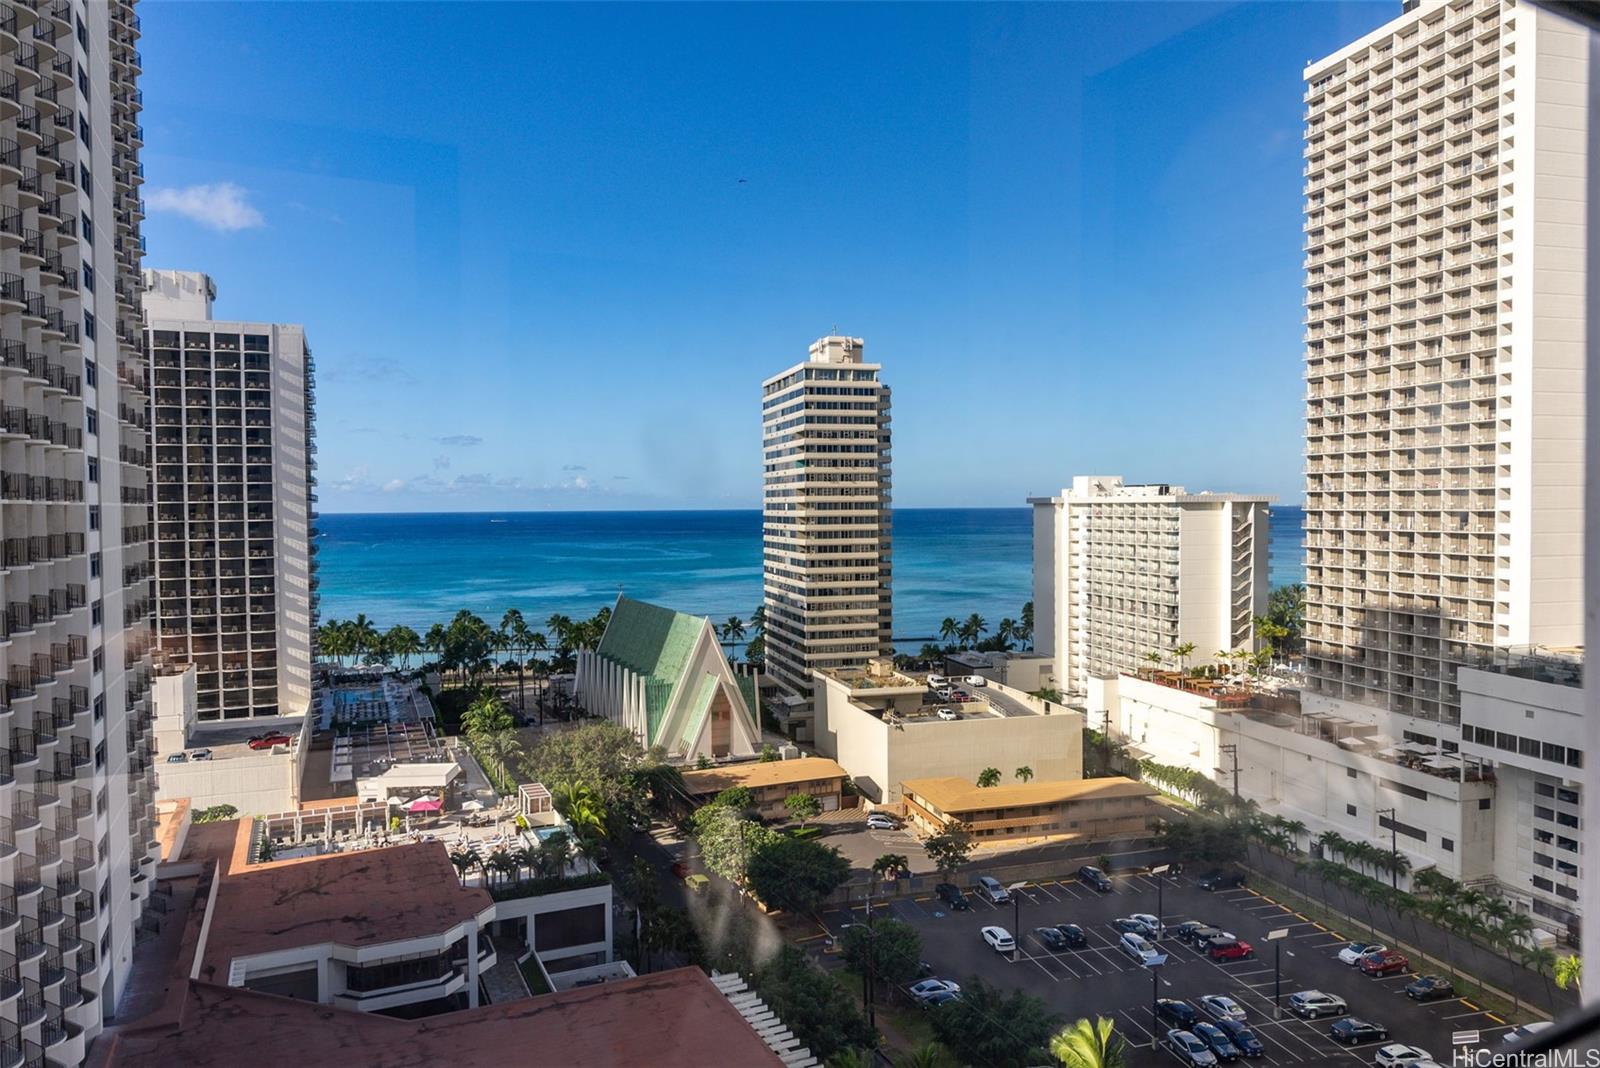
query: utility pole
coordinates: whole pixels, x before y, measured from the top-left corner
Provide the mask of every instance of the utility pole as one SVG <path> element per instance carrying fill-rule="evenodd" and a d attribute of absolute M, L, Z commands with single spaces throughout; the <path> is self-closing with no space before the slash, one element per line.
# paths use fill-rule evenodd
<path fill-rule="evenodd" d="M 1289 933 L 1289 928 L 1280 928 L 1268 932 L 1265 938 L 1273 943 L 1275 951 L 1274 958 L 1274 1019 L 1281 1019 L 1281 955 L 1282 941 Z"/>
<path fill-rule="evenodd" d="M 1229 743 L 1219 745 L 1219 752 L 1225 753 L 1231 758 L 1233 787 L 1232 788 L 1233 795 L 1236 801 L 1240 800 L 1238 748 L 1237 744 Z"/>
<path fill-rule="evenodd" d="M 1390 822 L 1391 842 L 1391 867 L 1392 887 L 1398 890 L 1398 859 L 1397 836 L 1397 810 L 1393 807 L 1379 810 L 1377 814 L 1380 830 L 1383 819 L 1386 813 Z"/>

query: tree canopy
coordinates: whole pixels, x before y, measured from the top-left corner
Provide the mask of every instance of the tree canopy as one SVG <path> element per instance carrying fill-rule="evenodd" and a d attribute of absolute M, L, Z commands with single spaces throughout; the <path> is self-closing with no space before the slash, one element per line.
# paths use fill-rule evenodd
<path fill-rule="evenodd" d="M 884 990 L 909 983 L 917 977 L 921 963 L 922 939 L 916 928 L 900 920 L 886 917 L 874 920 L 871 924 L 856 924 L 847 929 L 842 944 L 842 953 L 848 965 L 857 972 L 865 974 L 870 969 Z"/>
<path fill-rule="evenodd" d="M 947 877 L 966 863 L 970 856 L 973 846 L 972 836 L 965 826 L 958 823 L 952 825 L 943 833 L 929 837 L 923 842 L 924 849 L 941 874 Z"/>
<path fill-rule="evenodd" d="M 1060 1019 L 1049 1011 L 1042 1000 L 1019 990 L 1004 991 L 974 976 L 963 988 L 961 997 L 944 1003 L 932 1017 L 935 1034 L 962 1064 L 982 1065 L 992 1068 L 1019 1068 L 1047 1062 L 1046 1047 Z"/>
<path fill-rule="evenodd" d="M 750 852 L 747 863 L 747 874 L 751 891 L 770 908 L 799 913 L 809 913 L 850 877 L 850 862 L 835 848 L 812 840 L 773 835 L 767 830 L 768 838 L 757 844 Z"/>

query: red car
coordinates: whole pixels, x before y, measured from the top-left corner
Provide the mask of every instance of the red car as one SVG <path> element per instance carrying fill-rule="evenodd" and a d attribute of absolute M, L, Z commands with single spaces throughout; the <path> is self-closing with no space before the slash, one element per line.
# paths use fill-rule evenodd
<path fill-rule="evenodd" d="M 1211 959 L 1219 961 L 1226 960 L 1237 960 L 1249 958 L 1253 955 L 1253 948 L 1249 943 L 1242 940 L 1226 938 L 1213 938 L 1209 945 L 1207 951 Z"/>
<path fill-rule="evenodd" d="M 1405 955 L 1395 950 L 1390 949 L 1363 959 L 1360 965 L 1362 972 L 1375 977 L 1391 974 L 1409 969 L 1409 960 Z"/>
<path fill-rule="evenodd" d="M 247 744 L 251 750 L 267 750 L 279 745 L 289 745 L 292 741 L 291 736 L 281 732 L 271 732 L 263 735 L 252 737 Z"/>
<path fill-rule="evenodd" d="M 685 862 L 680 861 L 672 864 L 671 871 L 674 877 L 680 880 L 686 879 L 689 874 L 689 869 Z"/>

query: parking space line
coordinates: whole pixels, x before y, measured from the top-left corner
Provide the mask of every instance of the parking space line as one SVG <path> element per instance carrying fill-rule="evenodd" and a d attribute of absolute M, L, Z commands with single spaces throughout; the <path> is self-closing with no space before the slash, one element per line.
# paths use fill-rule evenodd
<path fill-rule="evenodd" d="M 1484 1014 L 1488 1019 L 1493 1020 L 1496 1024 L 1505 1025 L 1506 1021 L 1493 1013 L 1485 1012 Z"/>
<path fill-rule="evenodd" d="M 1034 884 L 1034 888 L 1048 897 L 1053 901 L 1060 901 L 1060 898 L 1046 889 L 1043 883 Z"/>
<path fill-rule="evenodd" d="M 1479 1006 L 1469 1001 L 1464 997 L 1460 999 L 1460 1003 L 1470 1009 L 1478 1010 Z"/>

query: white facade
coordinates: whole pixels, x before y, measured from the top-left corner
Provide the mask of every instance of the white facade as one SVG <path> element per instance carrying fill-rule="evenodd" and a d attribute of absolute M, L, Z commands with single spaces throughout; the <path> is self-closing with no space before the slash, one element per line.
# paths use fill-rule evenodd
<path fill-rule="evenodd" d="M 1496 767 L 1498 808 L 1494 876 L 1501 889 L 1542 925 L 1565 936 L 1581 910 L 1583 870 L 1583 808 L 1585 747 L 1581 671 L 1575 661 L 1513 656 L 1491 670 L 1461 668 L 1457 676 L 1461 694 L 1461 752 L 1492 763 Z"/>
<path fill-rule="evenodd" d="M 1254 649 L 1252 618 L 1265 610 L 1268 593 L 1268 497 L 1185 492 L 1181 486 L 1127 485 L 1117 476 L 1077 476 L 1059 497 L 1029 498 L 1034 510 L 1034 610 L 1036 647 L 1054 658 L 1063 691 L 1085 694 L 1092 674 L 1138 669 L 1152 650 L 1169 657 L 1175 647 L 1193 641 L 1198 662 L 1205 663 L 1217 650 Z"/>
<path fill-rule="evenodd" d="M 1395 740 L 1378 735 L 1371 726 L 1300 713 L 1290 697 L 1280 712 L 1264 706 L 1280 703 L 1264 698 L 1261 707 L 1226 708 L 1210 697 L 1126 675 L 1095 678 L 1088 702 L 1090 725 L 1098 725 L 1107 712 L 1112 736 L 1129 747 L 1132 755 L 1200 771 L 1230 790 L 1234 783 L 1233 753 L 1221 747 L 1236 746 L 1239 795 L 1257 802 L 1264 812 L 1303 822 L 1311 839 L 1324 831 L 1399 849 L 1417 870 L 1432 866 L 1455 880 L 1485 880 L 1493 871 L 1498 800 L 1494 785 L 1477 769 L 1453 779 L 1400 764 L 1389 750 Z M 1393 820 L 1382 813 L 1395 809 Z"/>
<path fill-rule="evenodd" d="M 208 276 L 193 272 L 147 270 L 144 306 L 152 371 L 158 573 L 157 600 L 160 655 L 171 663 L 196 665 L 199 724 L 306 713 L 311 694 L 312 643 L 316 612 L 314 561 L 313 365 L 302 326 L 213 320 L 209 316 L 215 286 Z"/>
<path fill-rule="evenodd" d="M 879 379 L 880 365 L 865 362 L 863 339 L 829 336 L 812 343 L 808 359 L 763 382 L 763 530 L 766 673 L 791 699 L 774 702 L 774 709 L 794 738 L 808 741 L 812 670 L 858 667 L 872 657 L 892 654 L 891 628 L 890 391 Z"/>
<path fill-rule="evenodd" d="M 1534 5 L 1488 0 L 1423 3 L 1306 70 L 1307 671 L 1309 703 L 1386 723 L 1459 720 L 1456 667 L 1486 659 L 1497 646 L 1581 644 L 1586 139 L 1589 69 L 1587 33 Z"/>
<path fill-rule="evenodd" d="M 25 993 L 0 1001 L 0 1063 L 78 1063 L 121 993 L 158 852 L 149 730 L 151 576 L 145 370 L 138 329 L 141 200 L 137 17 L 125 1 L 80 5 L 54 0 L 0 7 L 0 250 L 0 605 L 0 746 L 0 951 Z"/>

